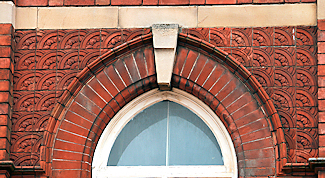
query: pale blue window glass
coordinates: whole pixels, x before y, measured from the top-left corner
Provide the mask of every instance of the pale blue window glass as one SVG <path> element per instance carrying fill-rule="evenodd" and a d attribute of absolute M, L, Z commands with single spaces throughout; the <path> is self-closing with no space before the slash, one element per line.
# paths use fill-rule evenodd
<path fill-rule="evenodd" d="M 188 109 L 176 103 L 169 101 L 162 101 L 144 110 L 133 118 L 122 130 L 115 142 L 112 148 L 108 161 L 108 166 L 162 166 L 185 165 L 223 165 L 222 155 L 217 140 L 209 128 L 198 116 Z"/>

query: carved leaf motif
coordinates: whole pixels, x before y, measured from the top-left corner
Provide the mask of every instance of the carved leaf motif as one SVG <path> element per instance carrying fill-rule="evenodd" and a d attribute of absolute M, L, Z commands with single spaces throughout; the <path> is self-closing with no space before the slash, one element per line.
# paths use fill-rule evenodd
<path fill-rule="evenodd" d="M 32 108 L 34 104 L 34 99 L 32 98 L 30 99 L 26 99 L 28 100 L 23 101 L 19 109 L 21 111 L 31 111 L 34 109 Z"/>
<path fill-rule="evenodd" d="M 297 94 L 296 97 L 296 99 L 300 101 L 303 105 L 304 106 L 311 106 L 311 103 L 309 99 L 305 96 L 301 94 Z M 297 106 L 299 106 L 298 103 Z"/>
<path fill-rule="evenodd" d="M 278 61 L 279 61 L 279 63 L 283 66 L 288 66 L 289 64 L 288 60 L 286 59 L 288 58 L 286 58 L 282 55 L 278 53 L 275 53 L 275 60 Z"/>
<path fill-rule="evenodd" d="M 244 46 L 245 45 L 245 41 L 240 35 L 234 34 L 232 35 L 233 39 L 232 39 L 235 43 L 236 44 L 238 45 L 236 46 Z"/>
<path fill-rule="evenodd" d="M 259 45 L 261 46 L 265 46 L 267 43 L 266 39 L 261 35 L 256 33 L 254 33 L 254 38 L 253 39 L 258 42 Z"/>
<path fill-rule="evenodd" d="M 284 36 L 278 33 L 275 33 L 275 37 L 276 43 L 283 44 L 288 44 L 288 39 Z"/>
<path fill-rule="evenodd" d="M 278 108 L 283 107 L 288 107 L 288 102 L 285 98 L 278 94 L 274 94 L 273 96 L 274 102 L 275 100 L 275 105 L 279 106 L 278 107 Z"/>
<path fill-rule="evenodd" d="M 254 63 L 255 65 L 254 66 L 266 66 L 267 62 L 266 64 L 267 61 L 263 58 L 264 57 L 260 55 L 255 53 L 254 55 L 253 53 L 253 57 L 254 61 L 258 62 L 258 65 L 256 65 L 256 63 Z"/>
<path fill-rule="evenodd" d="M 282 75 L 278 74 L 275 74 L 275 80 L 279 81 L 282 87 L 283 86 L 288 86 L 289 84 L 289 80 L 288 82 L 287 78 Z"/>
<path fill-rule="evenodd" d="M 308 86 L 312 85 L 312 84 L 308 77 L 305 75 L 301 73 L 298 73 L 297 76 L 297 80 L 299 80 L 303 85 L 301 86 L 307 86 L 310 85 Z"/>

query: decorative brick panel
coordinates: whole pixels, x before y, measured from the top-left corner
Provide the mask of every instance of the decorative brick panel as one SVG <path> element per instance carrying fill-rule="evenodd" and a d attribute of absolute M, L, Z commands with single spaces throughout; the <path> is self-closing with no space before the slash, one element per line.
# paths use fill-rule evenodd
<path fill-rule="evenodd" d="M 241 176 L 275 175 L 275 160 L 282 161 L 286 160 L 285 154 L 286 150 L 280 150 L 283 156 L 275 157 L 274 151 L 267 148 L 274 146 L 278 148 L 284 142 L 283 131 L 282 138 L 272 139 L 271 131 L 281 136 L 281 124 L 273 106 L 258 82 L 245 68 L 225 53 L 212 51 L 216 50 L 210 47 L 196 48 L 201 45 L 194 38 L 192 42 L 196 47 L 183 42 L 193 38 L 181 33 L 180 46 L 178 50 L 173 79 L 173 86 L 194 94 L 212 108 L 225 124 L 231 134 L 235 144 L 238 155 L 243 155 L 240 159 L 241 164 L 240 169 Z M 50 133 L 57 133 L 56 137 L 48 138 L 47 148 L 52 152 L 60 150 L 64 152 L 76 152 L 65 158 L 67 166 L 62 168 L 62 162 L 57 160 L 61 157 L 58 153 L 53 157 L 52 168 L 62 170 L 53 170 L 52 176 L 64 176 L 82 174 L 90 177 L 90 165 L 77 163 L 75 159 L 80 159 L 80 154 L 90 156 L 82 157 L 82 161 L 90 163 L 96 143 L 106 125 L 118 110 L 135 97 L 157 86 L 153 61 L 153 51 L 151 42 L 152 38 L 150 34 L 138 39 L 136 44 L 132 40 L 126 45 L 114 49 L 92 63 L 78 75 L 76 79 L 70 85 L 59 102 L 56 106 L 50 123 L 54 126 Z M 256 162 L 252 154 L 257 148 L 264 148 L 269 150 L 264 153 L 265 159 Z M 132 49 L 117 58 L 113 57 L 115 53 L 123 51 L 126 46 Z M 145 43 L 140 49 L 133 49 L 138 43 Z M 68 109 L 66 115 L 60 115 L 62 108 Z M 64 170 L 68 168 L 85 170 L 77 172 L 70 170 Z M 264 164 L 265 170 L 258 168 L 260 164 Z M 207 79 L 199 79 L 201 75 L 204 76 L 208 75 Z M 206 73 L 201 71 L 205 68 L 211 71 Z M 195 84 L 201 80 L 206 81 L 199 85 Z M 209 50 L 215 54 L 207 56 Z M 146 69 L 140 73 L 139 68 Z M 246 120 L 251 119 L 252 125 Z M 263 107 L 266 113 L 261 112 Z M 246 151 L 249 156 L 245 158 Z M 212 76 L 211 72 L 217 72 Z M 60 126 L 54 124 L 59 122 Z M 210 58 L 214 56 L 214 61 Z M 240 100 L 236 100 L 239 95 Z M 265 128 L 260 130 L 257 128 Z"/>
<path fill-rule="evenodd" d="M 318 133 L 317 128 L 318 106 L 321 110 L 322 95 L 317 86 L 322 86 L 322 75 L 317 68 L 316 52 L 316 27 L 268 27 L 266 28 L 204 28 L 182 29 L 183 33 L 192 36 L 179 39 L 181 46 L 177 50 L 177 57 L 174 70 L 173 85 L 194 95 L 206 101 L 211 108 L 226 115 L 225 123 L 234 137 L 234 143 L 241 145 L 236 147 L 238 155 L 246 155 L 255 151 L 248 151 L 252 146 L 246 144 L 244 149 L 243 144 L 260 135 L 270 135 L 261 138 L 260 146 L 266 145 L 273 142 L 275 157 L 264 159 L 276 166 L 271 169 L 258 169 L 251 163 L 245 163 L 246 169 L 239 170 L 245 175 L 260 176 L 274 174 L 276 168 L 278 173 L 285 163 L 306 163 L 308 158 L 317 157 L 321 149 L 318 149 Z M 53 118 L 60 118 L 56 115 L 49 114 L 58 113 L 72 101 L 66 96 L 76 97 L 70 109 L 82 112 L 80 120 L 71 120 L 83 129 L 78 129 L 79 139 L 59 133 L 58 137 L 62 140 L 66 138 L 84 145 L 95 145 L 104 127 L 119 109 L 133 98 L 144 92 L 156 87 L 155 71 L 152 48 L 143 46 L 143 44 L 150 43 L 150 35 L 142 36 L 150 33 L 150 29 L 94 29 L 90 30 L 38 30 L 16 31 L 15 72 L 13 78 L 14 100 L 12 133 L 15 137 L 12 145 L 20 145 L 23 139 L 15 138 L 26 138 L 31 144 L 38 135 L 45 140 L 52 131 L 46 129 L 50 123 L 52 129 L 58 129 L 58 125 L 53 124 Z M 239 119 L 233 119 L 243 115 L 243 111 L 235 112 L 231 110 L 232 99 L 240 97 L 244 100 L 238 103 L 255 98 L 254 102 L 241 106 L 248 110 L 257 107 L 273 113 L 267 113 L 262 125 L 271 125 L 272 129 L 262 129 L 257 131 L 255 136 L 253 130 L 246 130 L 245 125 L 249 124 L 249 116 Z M 10 159 L 15 161 L 16 166 L 40 166 L 45 159 L 45 152 L 54 151 L 50 145 L 47 151 L 40 145 L 40 151 L 35 148 L 27 153 L 14 149 Z M 238 81 L 243 81 L 248 90 L 267 94 L 272 99 L 266 101 L 255 92 L 243 96 L 243 84 Z M 93 72 L 97 75 L 94 80 L 88 83 L 79 95 L 75 96 L 81 89 L 81 82 L 86 81 L 91 77 Z M 237 63 L 219 61 L 228 54 L 228 58 L 234 57 L 244 67 L 240 68 Z M 67 174 L 73 174 L 77 171 L 57 171 L 52 175 Z M 142 45 L 143 50 L 135 50 L 130 54 L 125 41 L 132 49 Z M 1 78 L 12 77 L 11 73 L 0 70 Z M 66 130 L 74 129 L 69 122 L 61 121 Z M 212 44 L 227 52 L 214 53 Z M 123 54 L 118 61 L 112 56 L 106 56 L 113 51 L 116 56 Z M 79 106 L 86 101 L 90 102 L 88 110 Z M 94 63 L 99 56 L 102 60 L 104 67 Z M 231 66 L 224 69 L 216 70 L 214 66 Z M 255 78 L 243 75 L 247 69 Z M 240 137 L 239 131 L 253 135 Z M 250 158 L 242 157 L 240 164 L 248 159 L 254 159 L 251 154 Z M 256 109 L 250 113 L 257 115 L 263 114 Z M 217 106 L 220 101 L 225 105 L 222 110 Z M 90 121 L 94 124 L 91 128 L 84 124 Z M 75 148 L 62 144 L 57 145 L 63 148 Z M 82 149 L 82 152 L 92 153 L 93 150 Z M 142 42 L 129 41 L 136 38 Z M 66 114 L 71 115 L 76 118 L 72 111 Z M 216 78 L 207 81 L 212 75 Z M 245 130 L 234 131 L 240 127 Z M 55 107 L 58 102 L 63 106 Z M 80 73 L 81 70 L 92 71 Z M 320 102 L 317 104 L 317 95 Z M 86 171 L 81 174 L 90 174 Z M 217 65 L 215 61 L 222 64 Z M 90 139 L 80 139 L 85 137 Z"/>

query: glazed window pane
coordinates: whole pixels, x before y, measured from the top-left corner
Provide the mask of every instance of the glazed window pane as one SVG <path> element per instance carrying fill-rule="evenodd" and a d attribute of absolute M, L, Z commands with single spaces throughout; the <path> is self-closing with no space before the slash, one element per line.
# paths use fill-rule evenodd
<path fill-rule="evenodd" d="M 166 165 L 166 156 L 167 124 L 167 102 L 160 102 L 144 110 L 133 118 L 122 130 L 116 140 L 112 148 L 108 161 L 108 166 L 161 166 Z"/>
<path fill-rule="evenodd" d="M 174 165 L 223 165 L 223 162 L 220 148 L 215 137 L 211 131 L 205 123 L 195 114 L 188 109 L 174 102 L 170 102 L 169 107 L 169 152 L 169 165 L 173 166 Z"/>
<path fill-rule="evenodd" d="M 116 140 L 112 148 L 107 165 L 110 166 L 158 166 L 191 165 L 223 165 L 223 161 L 220 149 L 216 139 L 211 131 L 205 123 L 195 114 L 188 109 L 176 103 L 169 101 L 162 101 L 144 110 L 133 118 L 122 130 Z"/>

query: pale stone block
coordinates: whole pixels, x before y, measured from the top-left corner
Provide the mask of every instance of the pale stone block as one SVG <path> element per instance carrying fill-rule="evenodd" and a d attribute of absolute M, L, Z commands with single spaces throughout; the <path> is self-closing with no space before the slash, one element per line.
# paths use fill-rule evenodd
<path fill-rule="evenodd" d="M 155 63 L 157 75 L 157 82 L 161 90 L 169 90 L 171 85 L 171 80 L 174 63 L 177 44 L 178 28 L 178 24 L 154 24 L 152 27 L 153 38 L 153 42 L 155 58 Z"/>
<path fill-rule="evenodd" d="M 152 26 L 153 40 L 153 44 L 154 48 L 176 48 L 177 42 L 178 29 L 178 25 L 176 24 L 156 24 Z"/>
<path fill-rule="evenodd" d="M 165 90 L 166 89 L 170 88 L 172 74 L 175 57 L 175 50 L 173 49 L 167 48 L 159 49 L 159 48 L 154 50 L 155 57 L 155 61 L 157 76 L 157 82 L 161 89 Z"/>
<path fill-rule="evenodd" d="M 16 29 L 36 29 L 37 27 L 37 8 L 35 7 L 18 7 L 16 13 Z"/>
<path fill-rule="evenodd" d="M 325 0 L 317 0 L 317 19 L 325 19 Z"/>
<path fill-rule="evenodd" d="M 285 26 L 308 25 L 316 25 L 316 4 L 286 4 L 282 5 L 248 5 L 226 6 L 198 6 L 198 27 L 247 27 L 270 26 Z"/>
<path fill-rule="evenodd" d="M 119 28 L 138 28 L 149 27 L 155 24 L 178 24 L 182 27 L 197 27 L 197 7 L 192 7 L 188 6 L 186 7 L 182 6 L 170 7 L 165 7 L 159 6 L 161 7 L 119 7 Z"/>
<path fill-rule="evenodd" d="M 4 1 L 0 2 L 0 24 L 4 24 L 6 23 L 13 24 L 14 28 L 15 26 L 15 12 L 16 8 L 14 4 L 12 3 L 14 2 L 8 1 Z"/>
<path fill-rule="evenodd" d="M 118 21 L 118 7 L 48 7 L 46 8 L 39 8 L 38 24 L 38 28 L 43 29 L 68 29 L 89 28 L 116 28 Z"/>

